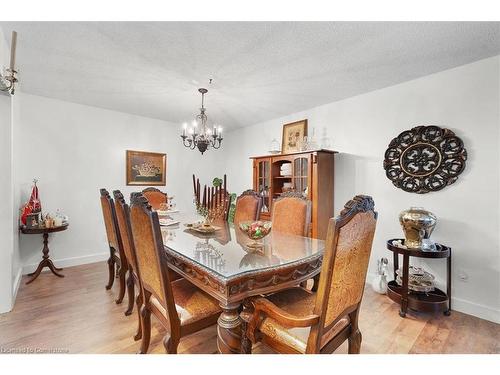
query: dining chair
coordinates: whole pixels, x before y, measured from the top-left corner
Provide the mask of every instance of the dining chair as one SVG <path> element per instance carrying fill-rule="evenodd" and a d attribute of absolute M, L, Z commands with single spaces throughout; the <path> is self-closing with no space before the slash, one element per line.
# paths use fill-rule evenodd
<path fill-rule="evenodd" d="M 132 235 L 135 244 L 138 272 L 143 293 L 143 304 L 141 311 L 142 339 L 140 353 L 147 353 L 150 341 L 151 329 L 151 313 L 155 316 L 167 331 L 163 340 L 163 344 L 167 353 L 176 353 L 181 337 L 191 334 L 216 323 L 221 310 L 217 301 L 183 278 L 172 281 L 168 269 L 168 263 L 166 258 L 163 254 L 164 250 L 163 241 L 157 213 L 153 211 L 146 198 L 140 193 L 132 193 L 131 197 L 130 216 Z"/>
<path fill-rule="evenodd" d="M 152 187 L 149 187 L 142 190 L 142 193 L 146 198 L 151 206 L 154 210 L 159 210 L 162 203 L 167 203 L 167 198 L 168 198 L 167 194 L 156 188 Z"/>
<path fill-rule="evenodd" d="M 302 193 L 294 191 L 289 191 L 282 194 L 272 205 L 272 230 L 290 235 L 309 236 L 309 230 L 311 218 L 311 202 L 305 198 Z"/>
<path fill-rule="evenodd" d="M 359 313 L 377 219 L 372 197 L 359 195 L 347 202 L 339 217 L 330 219 L 318 291 L 314 292 L 298 287 L 291 288 L 266 297 L 259 297 L 248 302 L 253 308 L 253 312 L 242 312 L 242 318 L 247 326 L 245 338 L 254 343 L 261 341 L 280 353 L 331 353 L 347 339 L 349 354 L 360 352 L 362 336 L 358 324 Z"/>
<path fill-rule="evenodd" d="M 110 254 L 108 261 L 109 279 L 106 289 L 109 290 L 113 285 L 115 277 L 115 267 L 116 267 L 119 280 L 119 293 L 115 303 L 119 304 L 122 302 L 125 294 L 126 284 L 125 278 L 128 267 L 126 257 L 123 250 L 122 241 L 117 225 L 115 209 L 112 198 L 107 190 L 101 187 L 100 192 L 100 198 L 107 237 Z"/>
<path fill-rule="evenodd" d="M 134 337 L 135 342 L 136 341 L 142 338 L 142 333 L 140 313 L 140 309 L 143 301 L 142 290 L 140 283 L 140 279 L 137 272 L 138 269 L 135 249 L 131 231 L 130 218 L 130 209 L 124 198 L 123 194 L 118 190 L 113 191 L 116 216 L 117 220 L 118 228 L 121 238 L 124 252 L 128 265 L 128 276 L 126 281 L 128 296 L 128 306 L 125 315 L 129 315 L 132 313 L 135 301 L 138 317 L 138 327 L 137 332 Z M 135 287 L 137 287 L 138 293 L 137 298 L 135 295 Z"/>
<path fill-rule="evenodd" d="M 240 222 L 247 221 L 254 221 L 259 219 L 261 207 L 262 207 L 262 197 L 256 192 L 252 190 L 246 190 L 236 199 L 234 219 L 233 223 L 237 226 Z"/>

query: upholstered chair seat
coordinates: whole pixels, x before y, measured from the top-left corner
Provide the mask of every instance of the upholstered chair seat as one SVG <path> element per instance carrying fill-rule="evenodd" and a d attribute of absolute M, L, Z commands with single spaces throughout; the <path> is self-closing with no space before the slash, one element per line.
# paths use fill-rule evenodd
<path fill-rule="evenodd" d="M 298 353 L 305 353 L 308 339 L 310 334 L 311 327 L 297 327 L 291 328 L 281 324 L 276 320 L 270 317 L 265 317 L 262 322 L 259 329 L 267 341 L 271 340 L 283 343 L 294 350 Z M 316 294 L 306 289 L 297 287 L 289 289 L 285 291 L 268 296 L 267 299 L 280 309 L 289 314 L 296 316 L 308 316 L 313 314 L 315 304 Z M 350 320 L 348 314 L 340 319 L 328 331 L 324 333 L 321 339 L 321 349 L 334 337 L 349 325 Z"/>
<path fill-rule="evenodd" d="M 177 314 L 180 320 L 181 325 L 191 324 L 217 314 L 221 312 L 218 302 L 213 298 L 201 290 L 185 279 L 178 279 L 178 280 L 171 282 L 173 295 L 176 307 Z M 150 299 L 151 304 L 168 320 L 168 314 L 163 302 L 153 296 Z M 214 319 L 214 324 L 216 320 Z"/>

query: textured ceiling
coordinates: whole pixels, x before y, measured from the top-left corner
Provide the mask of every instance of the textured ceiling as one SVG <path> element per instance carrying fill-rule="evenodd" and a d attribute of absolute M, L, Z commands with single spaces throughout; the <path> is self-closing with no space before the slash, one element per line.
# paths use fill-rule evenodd
<path fill-rule="evenodd" d="M 208 85 L 208 79 L 213 78 L 206 101 L 209 119 L 228 128 L 244 126 L 385 87 L 495 55 L 500 53 L 500 23 L 486 22 L 216 22 L 1 22 L 0 26 L 7 36 L 13 29 L 18 31 L 18 65 L 22 91 L 29 93 L 176 122 L 192 119 L 198 109 L 200 98 L 196 88 Z"/>

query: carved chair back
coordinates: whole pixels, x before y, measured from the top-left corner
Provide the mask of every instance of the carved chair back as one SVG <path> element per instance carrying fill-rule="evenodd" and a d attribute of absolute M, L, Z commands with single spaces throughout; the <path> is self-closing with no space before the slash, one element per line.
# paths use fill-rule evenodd
<path fill-rule="evenodd" d="M 154 187 L 148 187 L 143 190 L 142 193 L 146 198 L 151 206 L 154 210 L 159 210 L 162 203 L 167 203 L 167 198 L 168 198 L 167 194 Z"/>
<path fill-rule="evenodd" d="M 109 247 L 113 248 L 114 250 L 119 252 L 120 258 L 122 254 L 123 250 L 121 238 L 120 234 L 118 230 L 117 225 L 115 209 L 112 198 L 107 190 L 101 187 L 100 192 L 100 198 L 103 215 L 105 226 Z"/>
<path fill-rule="evenodd" d="M 305 198 L 300 192 L 290 191 L 282 194 L 272 205 L 272 221 L 273 231 L 275 231 L 292 235 L 309 236 L 309 227 L 311 219 L 311 202 Z"/>
<path fill-rule="evenodd" d="M 320 279 L 318 288 L 314 313 L 320 316 L 319 323 L 312 327 L 307 346 L 307 352 L 318 352 L 323 334 L 329 331 L 339 320 L 349 314 L 351 325 L 357 329 L 357 316 L 362 298 L 375 229 L 376 228 L 377 214 L 374 210 L 374 203 L 372 197 L 359 195 L 347 202 L 339 217 L 330 219 Z"/>
<path fill-rule="evenodd" d="M 131 230 L 130 219 L 130 209 L 124 198 L 123 194 L 118 190 L 113 191 L 115 209 L 117 221 L 118 231 L 120 234 L 122 241 L 123 248 L 128 264 L 132 266 L 132 272 L 138 281 L 137 269 L 137 265 L 136 254 Z"/>
<path fill-rule="evenodd" d="M 141 193 L 131 193 L 130 219 L 133 239 L 136 251 L 136 255 L 138 270 L 144 294 L 144 303 L 148 305 L 151 294 L 160 302 L 167 312 L 170 323 L 173 327 L 180 327 L 180 321 L 177 313 L 173 296 L 167 261 L 163 255 L 163 242 L 157 214 L 152 208 L 145 196 Z"/>
<path fill-rule="evenodd" d="M 240 222 L 258 220 L 260 215 L 260 211 L 262 206 L 262 197 L 256 192 L 252 190 L 246 190 L 237 198 L 235 207 L 234 224 L 237 226 Z"/>

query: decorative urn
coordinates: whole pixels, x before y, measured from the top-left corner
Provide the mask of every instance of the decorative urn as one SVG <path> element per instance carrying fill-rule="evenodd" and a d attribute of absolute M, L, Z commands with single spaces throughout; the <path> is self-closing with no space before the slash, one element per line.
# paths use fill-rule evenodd
<path fill-rule="evenodd" d="M 434 251 L 436 248 L 434 243 L 430 240 L 430 236 L 434 229 L 437 221 L 436 215 L 420 207 L 411 207 L 411 208 L 400 213 L 399 220 L 405 235 L 405 246 L 410 249 L 417 249 L 425 251 Z"/>

